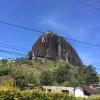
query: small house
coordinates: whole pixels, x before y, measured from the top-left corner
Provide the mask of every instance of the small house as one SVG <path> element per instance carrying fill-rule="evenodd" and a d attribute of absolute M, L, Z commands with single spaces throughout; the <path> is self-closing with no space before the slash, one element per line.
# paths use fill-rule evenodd
<path fill-rule="evenodd" d="M 90 96 L 95 95 L 97 94 L 96 90 L 91 87 L 87 85 L 76 85 L 74 88 L 74 92 L 76 97 L 86 97 Z"/>
<path fill-rule="evenodd" d="M 47 92 L 48 94 L 48 92 L 57 93 L 64 93 L 70 95 L 74 95 L 74 88 L 72 87 L 66 87 L 54 86 L 43 86 L 43 91 L 44 89 L 46 93 Z"/>

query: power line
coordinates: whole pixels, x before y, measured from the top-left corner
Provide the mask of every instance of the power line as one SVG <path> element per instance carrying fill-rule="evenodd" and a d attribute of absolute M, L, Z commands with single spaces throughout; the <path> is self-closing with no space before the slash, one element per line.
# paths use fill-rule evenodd
<path fill-rule="evenodd" d="M 0 21 L 0 23 L 2 23 L 16 27 L 24 29 L 29 30 L 36 32 L 43 33 L 42 31 L 32 29 L 21 26 L 14 24 L 9 23 L 4 21 Z M 74 39 L 66 37 L 67 39 L 78 42 L 89 45 L 97 47 L 100 47 L 100 45 L 95 44 L 87 42 Z M 6 45 L 8 45 L 7 43 Z M 13 46 L 14 46 L 14 45 L 13 44 Z"/>
<path fill-rule="evenodd" d="M 24 51 L 28 50 L 29 51 L 31 49 L 24 47 L 12 44 L 6 43 L 1 42 L 0 45 L 3 46 L 1 45 L 6 46 L 11 47 L 9 46 L 16 48 L 20 48 L 20 50 L 26 50 Z"/>
<path fill-rule="evenodd" d="M 19 28 L 27 30 L 36 32 L 40 33 L 44 33 L 41 31 L 40 31 L 29 28 L 22 26 L 14 24 L 4 21 L 0 20 L 0 23 L 7 24 L 7 25 Z"/>
<path fill-rule="evenodd" d="M 38 30 L 34 30 L 30 28 L 28 28 L 14 24 L 13 24 L 3 21 L 0 20 L 0 23 L 6 24 L 11 26 L 13 26 L 18 28 L 25 29 L 25 30 L 30 30 L 30 31 L 39 32 L 39 33 L 44 33 Z M 91 45 L 91 46 L 100 47 L 100 45 L 97 45 L 97 44 L 92 44 L 92 43 L 84 42 L 85 41 L 75 40 L 75 39 L 69 38 L 67 37 L 67 39 L 71 40 L 76 42 L 83 43 L 83 44 Z M 5 52 L 10 54 L 16 54 L 17 55 L 25 56 L 27 54 L 17 53 L 17 52 L 13 52 L 13 51 L 0 50 L 0 52 Z M 11 49 L 16 49 L 16 50 L 19 50 L 19 49 L 13 48 L 14 47 L 2 46 L 2 47 L 11 48 Z M 84 3 L 84 4 L 87 4 L 88 6 L 90 6 L 89 4 L 87 4 L 86 2 L 83 2 L 83 1 L 79 0 L 80 1 L 80 3 Z M 5 43 L 0 43 L 0 44 L 10 45 Z M 91 7 L 95 8 L 95 7 L 91 6 Z M 96 68 L 96 69 L 99 69 L 99 68 Z M 96 9 L 98 9 L 96 8 Z M 14 45 L 13 45 L 14 46 Z M 21 47 L 22 48 L 22 47 Z M 25 49 L 25 48 L 24 48 Z M 21 50 L 22 51 L 22 50 Z"/>
<path fill-rule="evenodd" d="M 4 21 L 0 21 L 0 23 L 1 23 L 12 26 L 23 29 L 32 31 L 36 32 L 43 33 L 42 31 L 32 29 L 21 26 L 9 23 Z M 100 47 L 100 45 L 95 44 L 91 43 L 78 40 L 67 37 L 66 38 L 66 39 L 71 40 L 76 42 L 81 43 L 88 45 L 95 46 L 96 47 Z M 28 49 L 23 47 L 14 45 L 12 44 L 4 43 L 0 43 L 0 44 L 7 45 L 2 47 L 4 47 L 18 50 L 20 49 L 17 49 L 19 47 L 20 48 L 25 49 L 29 50 Z M 0 49 L 1 52 L 5 52 L 10 54 L 14 54 L 24 56 L 27 54 L 23 54 L 11 51 L 1 50 Z M 8 46 L 11 45 L 17 48 L 10 47 Z M 21 51 L 23 51 L 22 49 Z"/>
<path fill-rule="evenodd" d="M 66 39 L 80 43 L 93 46 L 98 47 L 100 48 L 100 45 L 95 44 L 87 42 L 74 39 L 67 37 L 66 38 Z"/>
<path fill-rule="evenodd" d="M 75 0 L 78 2 L 87 6 L 91 8 L 96 9 L 99 11 L 100 11 L 100 8 L 94 6 L 90 4 L 85 2 L 82 0 Z"/>
<path fill-rule="evenodd" d="M 24 54 L 16 52 L 3 50 L 0 50 L 0 52 L 2 52 L 10 54 L 14 54 L 22 56 L 26 56 L 26 54 Z M 96 67 L 95 66 L 96 70 L 100 70 L 100 68 Z M 85 63 L 88 64 L 90 63 Z"/>
<path fill-rule="evenodd" d="M 0 52 L 9 53 L 10 54 L 14 54 L 22 56 L 25 56 L 26 54 L 19 53 L 11 51 L 1 50 L 0 51 Z"/>
<path fill-rule="evenodd" d="M 0 45 L 0 47 L 9 48 L 7 49 L 12 49 L 25 52 L 29 52 L 28 51 L 19 49 L 17 48 L 10 47 L 8 46 Z"/>

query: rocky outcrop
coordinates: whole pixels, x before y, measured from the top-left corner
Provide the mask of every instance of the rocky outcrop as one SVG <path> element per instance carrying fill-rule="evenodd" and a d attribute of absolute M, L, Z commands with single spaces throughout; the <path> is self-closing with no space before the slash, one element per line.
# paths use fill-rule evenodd
<path fill-rule="evenodd" d="M 59 59 L 65 60 L 71 64 L 76 65 L 82 65 L 82 63 L 77 53 L 72 46 L 68 43 L 64 37 L 58 36 L 59 35 L 52 33 L 54 32 L 45 32 L 36 42 L 33 46 L 32 49 L 33 59 L 36 58 L 46 58 L 54 60 L 61 60 Z"/>

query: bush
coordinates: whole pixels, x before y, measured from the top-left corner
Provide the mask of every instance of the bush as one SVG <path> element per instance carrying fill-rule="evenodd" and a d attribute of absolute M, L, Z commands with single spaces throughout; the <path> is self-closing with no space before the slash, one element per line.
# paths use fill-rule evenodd
<path fill-rule="evenodd" d="M 53 81 L 52 74 L 50 71 L 43 71 L 42 73 L 41 71 L 40 78 L 40 84 L 43 85 L 52 85 Z"/>
<path fill-rule="evenodd" d="M 71 76 L 70 71 L 71 66 L 70 68 L 70 66 L 65 64 L 65 65 L 62 66 L 62 65 L 55 69 L 54 68 L 53 74 L 54 78 L 56 81 L 56 82 L 60 84 L 66 82 L 64 81 L 69 81 L 71 77 L 69 76 Z"/>
<path fill-rule="evenodd" d="M 84 98 L 76 98 L 73 96 L 68 96 L 67 94 L 63 94 L 51 93 L 46 93 L 42 91 L 38 90 L 24 90 L 22 91 L 18 89 L 10 89 L 6 91 L 0 91 L 0 98 L 1 96 L 0 100 L 87 100 Z M 100 100 L 100 97 L 89 97 L 88 100 Z"/>
<path fill-rule="evenodd" d="M 28 72 L 26 69 L 22 70 L 21 69 L 19 70 L 15 69 L 13 73 L 12 71 L 12 76 L 14 77 L 16 84 L 17 87 L 22 88 L 26 87 L 29 83 L 30 84 L 36 83 L 36 78 L 35 78 L 33 73 L 30 71 L 30 73 L 28 69 Z"/>
<path fill-rule="evenodd" d="M 12 69 L 9 67 L 5 67 L 7 66 L 3 67 L 0 67 L 0 76 L 9 75 L 11 73 Z"/>
<path fill-rule="evenodd" d="M 21 91 L 17 89 L 13 89 L 15 90 L 1 91 L 0 92 L 0 97 L 1 97 L 5 100 L 17 100 L 15 99 L 20 100 L 75 100 L 75 97 L 70 96 L 63 94 L 55 94 L 49 93 L 51 94 L 40 91 L 36 90 L 27 90 Z"/>

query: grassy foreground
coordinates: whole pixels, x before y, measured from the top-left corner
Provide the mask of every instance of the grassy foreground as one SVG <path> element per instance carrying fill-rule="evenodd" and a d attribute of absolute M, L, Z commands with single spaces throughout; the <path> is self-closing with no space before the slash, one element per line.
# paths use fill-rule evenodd
<path fill-rule="evenodd" d="M 0 100 L 100 100 L 100 97 L 91 97 L 87 99 L 85 98 L 76 98 L 73 96 L 68 96 L 67 94 L 63 94 L 51 93 L 46 93 L 42 91 L 38 90 L 21 90 L 14 88 L 8 88 L 4 87 L 3 89 L 3 86 L 0 90 Z"/>

